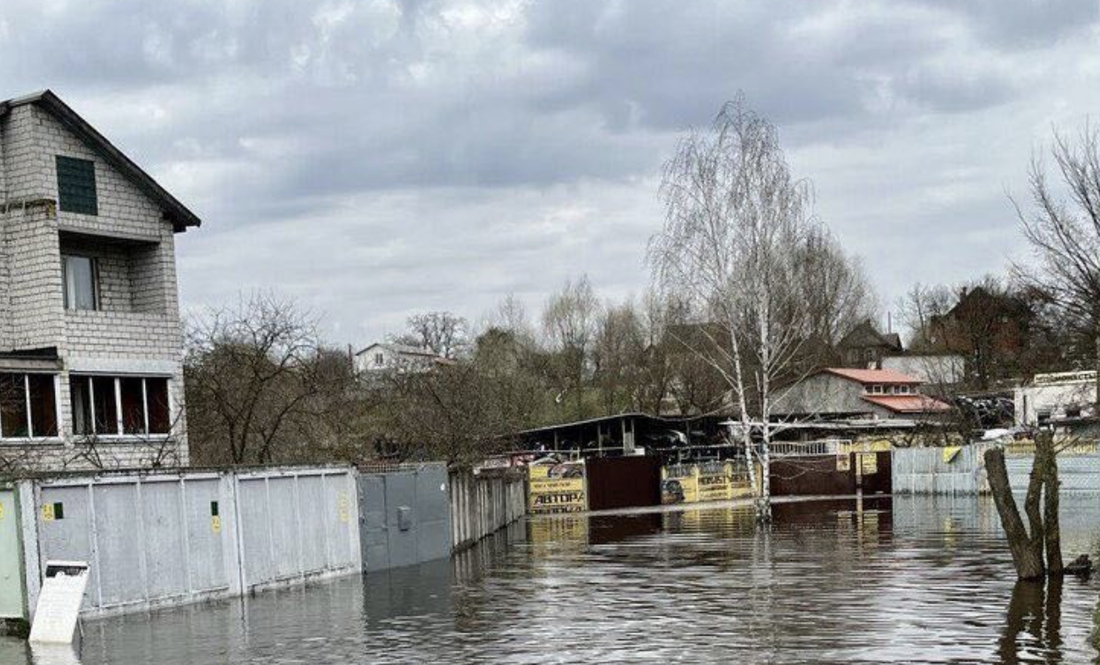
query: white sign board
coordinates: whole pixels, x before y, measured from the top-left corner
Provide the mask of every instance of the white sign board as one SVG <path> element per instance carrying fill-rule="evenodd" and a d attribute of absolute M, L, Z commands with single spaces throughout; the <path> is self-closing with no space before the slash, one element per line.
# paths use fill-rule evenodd
<path fill-rule="evenodd" d="M 39 595 L 29 639 L 33 643 L 61 643 L 68 644 L 73 642 L 77 626 L 77 622 L 88 578 L 89 571 L 87 562 L 49 561 L 46 564 L 46 575 Z"/>

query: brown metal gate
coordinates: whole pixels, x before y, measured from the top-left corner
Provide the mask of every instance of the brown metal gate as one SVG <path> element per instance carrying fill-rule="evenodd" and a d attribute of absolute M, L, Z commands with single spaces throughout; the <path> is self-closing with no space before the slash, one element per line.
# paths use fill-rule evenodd
<path fill-rule="evenodd" d="M 599 510 L 630 507 L 657 506 L 661 504 L 660 483 L 660 459 L 656 457 L 631 456 L 610 458 L 590 458 L 586 462 L 589 510 Z"/>
<path fill-rule="evenodd" d="M 887 452 L 850 453 L 846 456 L 825 455 L 778 457 L 772 459 L 770 479 L 772 496 L 831 496 L 854 495 L 860 490 L 867 494 L 888 494 L 892 492 L 891 469 L 891 453 Z"/>

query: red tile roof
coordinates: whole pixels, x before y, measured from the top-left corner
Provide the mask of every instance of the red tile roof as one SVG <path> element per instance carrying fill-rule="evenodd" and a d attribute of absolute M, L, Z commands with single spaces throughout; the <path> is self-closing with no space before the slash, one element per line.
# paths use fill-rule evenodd
<path fill-rule="evenodd" d="M 824 368 L 822 371 L 853 380 L 865 384 L 900 384 L 917 385 L 923 382 L 920 380 L 893 370 L 869 369 L 829 368 Z"/>
<path fill-rule="evenodd" d="M 863 395 L 862 399 L 866 401 L 900 413 L 916 413 L 939 412 L 951 409 L 948 404 L 928 396 L 919 394 L 915 395 Z"/>

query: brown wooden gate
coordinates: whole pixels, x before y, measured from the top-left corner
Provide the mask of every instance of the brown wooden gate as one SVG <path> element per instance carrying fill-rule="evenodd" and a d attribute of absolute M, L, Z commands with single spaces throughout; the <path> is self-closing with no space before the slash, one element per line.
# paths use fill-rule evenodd
<path fill-rule="evenodd" d="M 661 504 L 660 483 L 661 460 L 657 457 L 637 456 L 628 457 L 594 458 L 586 459 L 586 470 L 589 510 L 603 510 L 630 507 L 657 506 Z"/>

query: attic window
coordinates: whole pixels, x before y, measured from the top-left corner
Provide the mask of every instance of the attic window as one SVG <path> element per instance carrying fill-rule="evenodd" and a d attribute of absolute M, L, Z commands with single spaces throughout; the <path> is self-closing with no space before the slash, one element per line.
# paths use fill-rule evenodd
<path fill-rule="evenodd" d="M 56 165 L 58 189 L 58 203 L 61 211 L 81 214 L 98 215 L 96 184 L 94 163 L 88 160 L 66 157 L 58 155 L 56 159 Z"/>
<path fill-rule="evenodd" d="M 871 394 L 883 394 L 883 386 L 880 384 L 875 384 L 870 387 Z"/>

